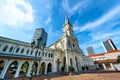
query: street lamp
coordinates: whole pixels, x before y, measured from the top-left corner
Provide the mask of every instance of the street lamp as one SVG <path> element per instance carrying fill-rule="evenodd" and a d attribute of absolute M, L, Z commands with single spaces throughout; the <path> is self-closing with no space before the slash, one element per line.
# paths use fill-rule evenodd
<path fill-rule="evenodd" d="M 34 62 L 32 66 L 32 71 L 31 72 L 33 73 L 35 61 L 37 57 L 38 49 L 44 50 L 45 46 L 46 48 L 47 37 L 48 33 L 46 32 L 45 31 L 43 28 L 37 28 L 35 31 L 33 38 L 33 41 L 31 43 L 31 47 L 32 49 L 36 49 L 35 55 L 34 58 Z M 31 76 L 29 79 L 30 80 L 32 80 L 32 73 Z"/>
<path fill-rule="evenodd" d="M 36 44 L 35 41 L 31 42 L 31 47 L 32 49 L 36 49 L 34 60 L 32 67 L 31 75 L 29 79 L 30 80 L 32 80 L 32 76 L 34 69 L 35 62 L 37 57 L 38 49 L 40 48 L 41 49 L 40 45 L 39 47 L 40 39 L 38 37 L 37 42 Z"/>

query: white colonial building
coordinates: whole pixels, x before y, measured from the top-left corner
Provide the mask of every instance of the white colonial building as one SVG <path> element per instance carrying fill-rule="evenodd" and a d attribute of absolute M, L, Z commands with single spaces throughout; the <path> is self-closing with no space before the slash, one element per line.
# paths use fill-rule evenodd
<path fill-rule="evenodd" d="M 38 48 L 33 49 L 31 48 L 31 44 L 29 43 L 16 40 L 10 39 L 11 38 L 0 37 L 0 79 L 15 77 L 22 77 L 26 76 L 30 77 L 31 75 L 35 75 L 46 74 L 50 72 L 60 72 L 62 68 L 62 70 L 68 72 L 68 66 L 72 66 L 74 67 L 76 72 L 77 72 L 81 71 L 81 67 L 85 65 L 90 66 L 94 66 L 94 64 L 93 60 L 88 58 L 84 56 L 82 51 L 78 44 L 78 41 L 76 37 L 74 37 L 74 33 L 72 24 L 70 23 L 68 18 L 66 17 L 65 23 L 63 27 L 63 32 L 64 32 L 62 37 L 57 41 L 48 47 L 43 49 L 36 49 Z M 37 54 L 37 55 L 35 58 L 35 54 Z"/>

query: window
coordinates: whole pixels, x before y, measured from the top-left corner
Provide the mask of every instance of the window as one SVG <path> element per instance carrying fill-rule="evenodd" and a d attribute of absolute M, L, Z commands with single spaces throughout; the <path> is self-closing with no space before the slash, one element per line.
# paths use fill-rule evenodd
<path fill-rule="evenodd" d="M 50 58 L 50 54 L 49 52 L 49 56 Z"/>
<path fill-rule="evenodd" d="M 12 52 L 13 48 L 13 47 L 14 46 L 10 47 L 9 52 Z"/>
<path fill-rule="evenodd" d="M 43 57 L 44 55 L 44 51 L 42 55 Z"/>
<path fill-rule="evenodd" d="M 30 55 L 34 54 L 33 53 L 33 50 L 32 49 Z"/>
<path fill-rule="evenodd" d="M 73 45 L 73 49 L 75 47 L 74 43 Z"/>
<path fill-rule="evenodd" d="M 22 48 L 21 53 L 21 55 L 24 51 L 24 48 Z"/>
<path fill-rule="evenodd" d="M 47 51 L 45 55 L 46 57 L 47 55 Z"/>
<path fill-rule="evenodd" d="M 39 50 L 39 57 L 41 53 Z"/>
<path fill-rule="evenodd" d="M 51 55 L 51 59 L 53 56 L 53 52 Z"/>
<path fill-rule="evenodd" d="M 26 53 L 29 54 L 29 48 Z"/>
<path fill-rule="evenodd" d="M 7 50 L 8 46 L 5 46 L 2 51 L 5 52 Z"/>
<path fill-rule="evenodd" d="M 70 47 L 70 41 L 68 39 L 68 47 Z"/>
<path fill-rule="evenodd" d="M 17 54 L 19 52 L 19 48 L 17 48 L 16 51 Z"/>
<path fill-rule="evenodd" d="M 1 43 L 0 46 L 1 48 Z"/>

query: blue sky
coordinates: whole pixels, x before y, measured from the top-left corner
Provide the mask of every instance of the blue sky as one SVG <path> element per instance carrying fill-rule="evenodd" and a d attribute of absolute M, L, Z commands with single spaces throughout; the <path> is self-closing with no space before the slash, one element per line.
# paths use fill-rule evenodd
<path fill-rule="evenodd" d="M 44 28 L 47 33 L 48 31 L 48 40 L 47 45 L 49 45 L 53 43 L 58 40 L 63 33 L 62 28 L 64 23 L 64 19 L 67 13 L 68 17 L 69 15 L 70 21 L 73 25 L 74 32 L 79 41 L 79 46 L 81 47 L 85 54 L 87 54 L 86 49 L 86 47 L 91 46 L 95 49 L 95 53 L 103 53 L 104 51 L 101 42 L 105 41 L 107 39 L 111 38 L 119 50 L 120 48 L 120 0 L 0 0 L 0 36 L 2 36 L 18 40 L 29 42 L 31 42 L 35 29 L 40 27 Z"/>

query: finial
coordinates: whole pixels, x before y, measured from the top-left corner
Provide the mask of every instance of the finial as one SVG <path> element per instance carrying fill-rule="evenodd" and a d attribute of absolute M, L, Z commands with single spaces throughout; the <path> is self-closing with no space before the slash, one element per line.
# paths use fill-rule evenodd
<path fill-rule="evenodd" d="M 65 19 L 65 24 L 69 23 L 69 19 L 67 15 Z"/>

